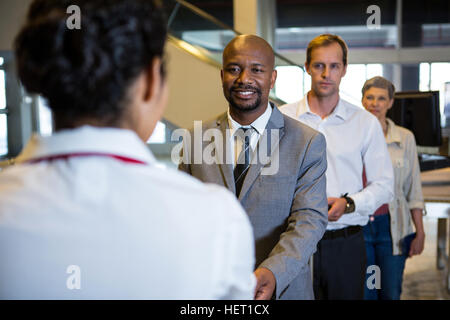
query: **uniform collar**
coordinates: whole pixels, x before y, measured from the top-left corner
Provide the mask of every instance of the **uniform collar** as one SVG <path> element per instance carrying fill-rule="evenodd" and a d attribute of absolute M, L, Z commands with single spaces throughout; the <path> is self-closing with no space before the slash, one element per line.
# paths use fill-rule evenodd
<path fill-rule="evenodd" d="M 401 140 L 402 141 L 400 132 L 398 128 L 392 120 L 388 118 L 386 118 L 387 124 L 387 129 L 386 142 L 387 144 L 392 143 L 396 143 L 401 144 Z"/>
<path fill-rule="evenodd" d="M 84 126 L 74 129 L 68 129 L 59 131 L 48 137 L 44 137 L 34 134 L 28 143 L 20 154 L 16 159 L 16 163 L 20 163 L 35 160 L 40 158 L 44 158 L 70 154 L 85 153 L 101 153 L 114 155 L 133 159 L 147 163 L 152 163 L 156 161 L 153 155 L 146 145 L 139 138 L 135 132 L 127 129 L 111 128 L 101 128 L 90 126 Z"/>
<path fill-rule="evenodd" d="M 328 117 L 332 118 L 330 117 L 336 116 L 340 118 L 345 121 L 347 119 L 347 115 L 345 101 L 343 100 L 339 97 L 338 103 L 337 104 L 333 111 Z M 311 111 L 308 100 L 308 94 L 306 94 L 303 99 L 299 102 L 299 104 L 297 108 L 297 118 L 301 116 L 301 115 L 305 113 L 309 113 L 314 115 L 318 115 Z"/>

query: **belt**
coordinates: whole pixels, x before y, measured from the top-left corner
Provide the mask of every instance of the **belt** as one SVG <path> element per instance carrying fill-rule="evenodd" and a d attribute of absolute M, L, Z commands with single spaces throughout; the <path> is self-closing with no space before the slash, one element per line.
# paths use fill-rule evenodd
<path fill-rule="evenodd" d="M 362 226 L 357 225 L 359 226 L 350 226 L 342 229 L 334 230 L 330 230 L 326 231 L 322 239 L 322 240 L 339 238 L 343 237 L 347 237 L 355 234 L 362 231 Z"/>

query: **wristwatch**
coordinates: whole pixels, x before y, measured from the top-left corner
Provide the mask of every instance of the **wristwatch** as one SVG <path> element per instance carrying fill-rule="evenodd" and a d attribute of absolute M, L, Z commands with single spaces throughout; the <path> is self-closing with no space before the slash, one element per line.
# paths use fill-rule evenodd
<path fill-rule="evenodd" d="M 346 193 L 341 196 L 341 197 L 345 199 L 347 203 L 346 202 L 346 207 L 344 211 L 344 214 L 351 213 L 355 211 L 355 204 L 352 198 L 348 197 L 348 193 Z"/>

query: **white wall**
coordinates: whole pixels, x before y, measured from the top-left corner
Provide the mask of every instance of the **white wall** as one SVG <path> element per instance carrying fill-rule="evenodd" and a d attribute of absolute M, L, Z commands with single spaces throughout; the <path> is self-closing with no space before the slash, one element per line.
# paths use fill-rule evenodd
<path fill-rule="evenodd" d="M 209 120 L 223 112 L 227 109 L 228 104 L 223 94 L 220 76 L 220 69 L 199 60 L 169 42 L 168 42 L 166 50 L 168 57 L 168 82 L 170 91 L 168 105 L 163 117 L 177 126 L 184 128 L 192 128 L 194 120 Z"/>

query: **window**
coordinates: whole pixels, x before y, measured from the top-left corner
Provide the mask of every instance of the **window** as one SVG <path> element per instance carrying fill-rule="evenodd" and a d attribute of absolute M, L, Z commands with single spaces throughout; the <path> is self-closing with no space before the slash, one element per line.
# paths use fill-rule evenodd
<path fill-rule="evenodd" d="M 53 132 L 53 121 L 51 109 L 48 106 L 46 99 L 39 97 L 38 100 L 38 111 L 39 119 L 38 117 L 39 124 L 38 126 L 40 135 L 45 136 L 50 136 Z M 166 125 L 162 122 L 158 122 L 155 128 L 153 133 L 147 143 L 154 144 L 162 144 L 166 143 Z"/>
<path fill-rule="evenodd" d="M 277 79 L 275 85 L 275 93 L 277 97 L 287 103 L 291 103 L 299 100 L 303 97 L 304 93 L 304 73 L 302 69 L 296 66 L 280 66 L 276 68 L 277 72 Z"/>
<path fill-rule="evenodd" d="M 49 136 L 52 134 L 53 130 L 53 126 L 52 113 L 45 99 L 39 96 L 38 101 L 38 106 L 39 124 L 38 126 L 40 135 L 45 136 Z"/>
<path fill-rule="evenodd" d="M 352 103 L 358 106 L 361 106 L 362 95 L 361 91 L 365 81 L 375 76 L 383 76 L 383 69 L 381 64 L 348 64 L 347 69 L 346 75 L 342 79 L 340 87 L 340 94 L 343 98 Z"/>
<path fill-rule="evenodd" d="M 6 100 L 5 83 L 5 71 L 0 69 L 0 109 L 6 109 Z"/>
<path fill-rule="evenodd" d="M 431 71 L 429 63 L 421 63 L 420 65 L 419 78 L 420 78 L 419 83 L 419 90 L 422 91 L 430 91 L 430 71 Z"/>
<path fill-rule="evenodd" d="M 311 89 L 311 77 L 299 67 L 291 66 L 276 67 L 278 75 L 275 87 L 276 96 L 287 103 L 291 103 L 300 100 Z M 342 78 L 340 86 L 340 96 L 351 103 L 361 106 L 362 95 L 361 90 L 365 81 L 375 76 L 383 76 L 383 68 L 381 64 L 348 64 L 346 75 Z"/>
<path fill-rule="evenodd" d="M 328 33 L 336 34 L 344 38 L 349 48 L 366 48 L 379 47 L 394 48 L 397 42 L 397 27 L 394 25 L 381 25 L 379 29 L 372 30 L 368 29 L 366 25 L 360 25 L 358 26 L 337 26 L 315 27 L 299 27 L 277 28 L 276 31 L 276 50 L 282 51 L 285 50 L 303 50 L 307 48 L 309 42 L 315 37 L 321 34 Z"/>
<path fill-rule="evenodd" d="M 0 157 L 8 154 L 7 128 L 6 102 L 5 79 L 5 71 L 0 69 Z M 3 64 L 3 58 L 0 57 L 0 66 L 4 65 Z"/>
<path fill-rule="evenodd" d="M 450 23 L 442 23 L 440 24 L 422 24 L 422 36 L 423 46 L 445 46 L 450 44 Z"/>
<path fill-rule="evenodd" d="M 0 157 L 8 154 L 8 150 L 7 133 L 7 123 L 6 114 L 0 114 Z"/>
<path fill-rule="evenodd" d="M 166 124 L 165 124 L 162 122 L 158 122 L 150 138 L 147 142 L 147 143 L 156 144 L 162 144 L 166 143 Z"/>
<path fill-rule="evenodd" d="M 448 90 L 450 89 L 447 83 L 450 83 L 450 63 L 434 62 L 436 63 L 420 63 L 420 82 L 419 87 L 421 91 L 439 91 L 440 102 L 441 120 L 441 124 L 443 128 L 450 127 L 450 110 L 450 106 L 446 107 L 446 103 L 449 104 L 448 99 L 446 102 L 446 97 L 450 94 Z M 448 121 L 446 117 L 449 117 Z"/>

